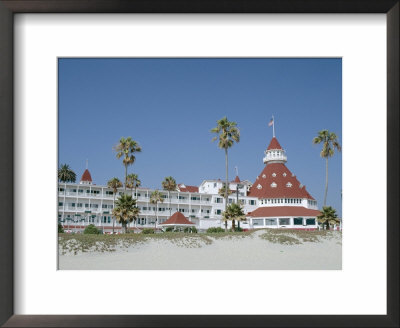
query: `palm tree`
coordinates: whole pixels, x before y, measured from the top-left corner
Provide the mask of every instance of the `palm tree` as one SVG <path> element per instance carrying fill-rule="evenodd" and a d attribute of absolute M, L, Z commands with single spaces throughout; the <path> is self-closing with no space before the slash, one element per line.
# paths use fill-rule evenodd
<path fill-rule="evenodd" d="M 141 182 L 138 178 L 138 175 L 136 174 L 129 174 L 127 177 L 127 183 L 126 187 L 130 189 L 131 189 L 131 193 L 133 198 L 133 189 L 135 189 L 135 195 L 136 193 L 136 188 L 140 186 Z"/>
<path fill-rule="evenodd" d="M 65 183 L 70 182 L 74 183 L 76 180 L 76 175 L 74 171 L 66 164 L 62 164 L 58 171 L 58 177 L 59 181 Z"/>
<path fill-rule="evenodd" d="M 226 191 L 226 187 L 225 182 L 222 187 L 218 190 L 218 194 L 221 196 L 225 196 Z M 232 193 L 232 192 L 229 188 L 228 191 L 228 195 Z"/>
<path fill-rule="evenodd" d="M 150 199 L 150 203 L 154 204 L 156 205 L 155 210 L 156 219 L 155 224 L 155 230 L 157 226 L 158 216 L 158 204 L 159 202 L 163 203 L 164 199 L 162 198 L 161 193 L 157 190 L 156 190 L 151 194 Z"/>
<path fill-rule="evenodd" d="M 227 230 L 227 220 L 232 220 L 232 231 L 235 231 L 235 219 L 239 221 L 244 219 L 245 215 L 242 208 L 240 204 L 235 203 L 231 203 L 227 208 L 225 212 L 223 212 L 223 216 L 225 223 L 225 227 Z"/>
<path fill-rule="evenodd" d="M 225 117 L 217 121 L 217 126 L 210 131 L 219 135 L 213 138 L 212 141 L 219 139 L 218 147 L 225 150 L 225 155 L 226 177 L 226 184 L 227 188 L 225 190 L 225 209 L 226 211 L 228 200 L 228 191 L 229 187 L 228 178 L 228 148 L 232 147 L 234 143 L 240 141 L 240 132 L 238 128 L 236 122 L 231 122 Z"/>
<path fill-rule="evenodd" d="M 136 174 L 132 174 L 133 180 L 133 187 L 135 191 L 135 196 L 137 200 L 137 188 L 141 186 L 141 180 L 138 179 L 138 175 Z"/>
<path fill-rule="evenodd" d="M 318 136 L 313 139 L 313 144 L 318 144 L 322 143 L 322 150 L 320 154 L 321 157 L 326 159 L 326 177 L 325 186 L 324 201 L 323 206 L 326 206 L 327 195 L 328 189 L 328 158 L 333 156 L 336 148 L 340 153 L 341 149 L 341 146 L 338 141 L 336 134 L 327 130 L 322 130 L 318 132 Z"/>
<path fill-rule="evenodd" d="M 133 153 L 140 152 L 141 152 L 141 148 L 138 143 L 131 138 L 132 137 L 126 137 L 128 138 L 121 137 L 120 141 L 119 142 L 115 147 L 114 145 L 114 149 L 117 153 L 116 156 L 118 159 L 122 157 L 123 157 L 123 164 L 125 167 L 125 189 L 126 191 L 127 181 L 127 175 L 128 166 L 133 164 L 136 158 Z"/>
<path fill-rule="evenodd" d="M 168 191 L 169 205 L 170 215 L 171 217 L 171 204 L 170 191 L 175 191 L 177 187 L 177 185 L 175 179 L 171 176 L 167 177 L 166 177 L 162 183 L 162 185 L 163 189 Z"/>
<path fill-rule="evenodd" d="M 125 234 L 127 230 L 127 223 L 131 222 L 137 218 L 139 214 L 140 210 L 136 205 L 136 200 L 133 199 L 131 195 L 123 194 L 116 200 L 116 206 L 113 210 L 112 213 L 122 225 L 122 230 Z"/>
<path fill-rule="evenodd" d="M 326 225 L 326 230 L 330 230 L 329 229 L 331 223 L 336 224 L 340 223 L 340 219 L 339 221 L 337 218 L 336 210 L 334 209 L 330 206 L 323 206 L 323 209 L 320 215 L 317 217 L 319 222 Z"/>
<path fill-rule="evenodd" d="M 122 187 L 122 183 L 121 182 L 118 178 L 114 177 L 107 182 L 107 186 L 112 189 L 113 189 L 113 208 L 115 208 L 115 197 L 118 190 L 118 188 L 120 188 Z M 112 231 L 114 235 L 115 218 L 113 215 L 113 229 Z"/>

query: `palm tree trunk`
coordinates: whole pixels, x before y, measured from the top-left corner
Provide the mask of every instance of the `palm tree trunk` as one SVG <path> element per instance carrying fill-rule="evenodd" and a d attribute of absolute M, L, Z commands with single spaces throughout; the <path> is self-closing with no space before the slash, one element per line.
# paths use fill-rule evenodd
<path fill-rule="evenodd" d="M 233 218 L 232 223 L 232 231 L 235 232 L 235 221 Z"/>
<path fill-rule="evenodd" d="M 225 194 L 225 211 L 227 210 L 228 198 L 228 187 L 229 189 L 228 182 L 228 150 L 229 149 L 225 148 L 225 152 L 226 166 L 226 177 Z M 227 221 L 225 221 L 225 232 L 227 232 Z"/>
<path fill-rule="evenodd" d="M 170 215 L 171 217 L 171 204 L 170 191 L 168 190 L 169 205 Z"/>
<path fill-rule="evenodd" d="M 156 232 L 157 222 L 158 217 L 157 208 L 157 204 L 156 202 L 155 215 L 156 216 L 155 223 L 155 230 Z"/>
<path fill-rule="evenodd" d="M 328 158 L 326 158 L 326 176 L 325 187 L 324 202 L 324 206 L 326 206 L 327 195 L 328 189 Z"/>
<path fill-rule="evenodd" d="M 114 234 L 115 219 L 114 214 L 113 216 L 113 226 L 112 233 Z M 115 193 L 117 192 L 114 192 L 113 205 L 113 211 L 115 207 Z"/>
<path fill-rule="evenodd" d="M 127 165 L 125 165 L 125 186 L 124 190 L 126 191 L 127 179 Z"/>
<path fill-rule="evenodd" d="M 225 152 L 226 166 L 226 177 L 225 194 L 225 210 L 226 212 L 228 201 L 228 187 L 229 189 L 228 182 L 228 150 L 229 149 L 225 148 Z"/>

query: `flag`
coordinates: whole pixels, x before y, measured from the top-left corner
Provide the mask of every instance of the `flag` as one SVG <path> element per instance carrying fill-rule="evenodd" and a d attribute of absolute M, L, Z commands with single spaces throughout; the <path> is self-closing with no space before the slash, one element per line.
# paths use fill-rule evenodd
<path fill-rule="evenodd" d="M 272 126 L 274 123 L 274 121 L 272 117 L 270 121 L 268 124 L 268 126 Z"/>

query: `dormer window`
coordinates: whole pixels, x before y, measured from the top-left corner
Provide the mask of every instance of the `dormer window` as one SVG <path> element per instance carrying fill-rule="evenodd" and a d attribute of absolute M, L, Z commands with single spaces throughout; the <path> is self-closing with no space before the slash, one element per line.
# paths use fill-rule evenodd
<path fill-rule="evenodd" d="M 277 186 L 277 185 L 274 181 L 272 184 L 271 182 L 271 187 L 274 188 L 278 187 Z"/>
<path fill-rule="evenodd" d="M 272 177 L 276 177 L 276 173 L 272 173 Z"/>
<path fill-rule="evenodd" d="M 263 173 L 262 178 L 266 178 L 266 175 L 264 174 Z"/>
<path fill-rule="evenodd" d="M 288 175 L 285 173 L 283 173 L 283 176 L 286 177 Z"/>
<path fill-rule="evenodd" d="M 257 186 L 257 189 L 262 189 L 262 187 L 259 183 Z"/>
<path fill-rule="evenodd" d="M 292 183 L 288 182 L 286 185 L 286 187 L 292 187 Z"/>

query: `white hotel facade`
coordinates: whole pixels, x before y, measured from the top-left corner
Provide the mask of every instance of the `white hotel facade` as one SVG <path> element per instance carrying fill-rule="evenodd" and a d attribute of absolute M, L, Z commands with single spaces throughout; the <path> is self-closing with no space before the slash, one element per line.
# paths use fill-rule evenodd
<path fill-rule="evenodd" d="M 232 192 L 229 196 L 228 203 L 238 202 L 242 205 L 247 218 L 246 222 L 241 222 L 241 228 L 250 229 L 266 227 L 271 228 L 318 229 L 316 217 L 319 213 L 315 199 L 308 193 L 306 189 L 288 169 L 285 164 L 287 160 L 286 154 L 275 137 L 271 141 L 266 151 L 263 160 L 265 167 L 253 184 L 247 180 L 241 181 L 238 176 L 228 185 Z M 211 227 L 223 227 L 224 223 L 221 219 L 221 215 L 225 208 L 225 199 L 217 193 L 225 183 L 221 180 L 204 180 L 199 187 L 179 184 L 176 191 L 171 191 L 168 199 L 168 191 L 160 191 L 165 202 L 156 204 L 150 204 L 150 195 L 154 190 L 143 188 L 139 188 L 135 191 L 120 189 L 114 197 L 118 198 L 122 193 L 133 193 L 140 211 L 137 221 L 128 225 L 128 229 L 138 229 L 154 227 L 157 217 L 157 225 L 163 223 L 175 212 L 180 212 L 192 222 L 200 230 L 205 230 Z M 83 173 L 80 183 L 59 183 L 58 194 L 58 221 L 68 231 L 81 232 L 89 224 L 94 224 L 105 233 L 111 233 L 113 224 L 112 212 L 114 195 L 112 190 L 106 186 L 93 184 L 91 173 L 87 170 Z M 115 222 L 115 231 L 121 231 L 121 225 Z"/>

